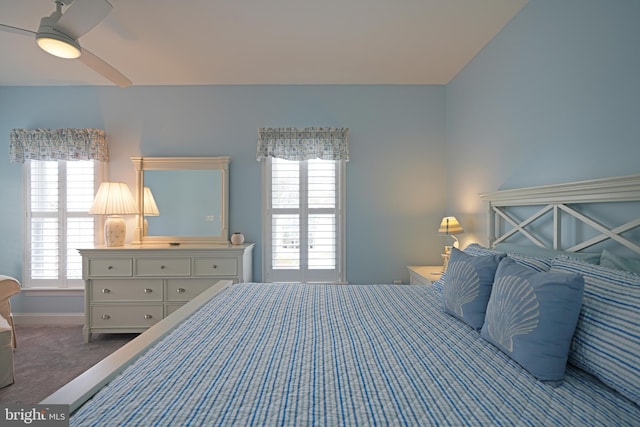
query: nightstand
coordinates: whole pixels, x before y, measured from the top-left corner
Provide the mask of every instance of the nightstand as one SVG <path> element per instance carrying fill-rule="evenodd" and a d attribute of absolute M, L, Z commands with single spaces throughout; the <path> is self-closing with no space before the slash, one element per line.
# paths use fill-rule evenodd
<path fill-rule="evenodd" d="M 437 266 L 408 266 L 410 277 L 409 285 L 429 285 L 436 281 L 441 277 L 442 273 L 442 265 Z"/>

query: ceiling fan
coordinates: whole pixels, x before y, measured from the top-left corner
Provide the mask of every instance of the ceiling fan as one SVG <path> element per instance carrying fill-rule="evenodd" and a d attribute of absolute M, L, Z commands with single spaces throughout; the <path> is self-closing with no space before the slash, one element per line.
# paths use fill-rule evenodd
<path fill-rule="evenodd" d="M 35 37 L 37 45 L 50 54 L 63 58 L 77 59 L 88 67 L 117 85 L 123 87 L 129 86 L 133 83 L 116 69 L 98 57 L 80 46 L 78 39 L 88 32 L 103 20 L 112 9 L 112 5 L 106 0 L 54 0 L 56 9 L 51 15 L 42 18 L 37 32 L 0 23 L 0 30 Z M 62 11 L 63 5 L 68 7 L 63 15 Z"/>

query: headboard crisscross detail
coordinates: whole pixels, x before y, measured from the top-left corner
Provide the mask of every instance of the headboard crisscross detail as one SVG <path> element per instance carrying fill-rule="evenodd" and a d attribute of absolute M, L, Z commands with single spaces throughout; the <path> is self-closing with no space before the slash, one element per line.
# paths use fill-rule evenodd
<path fill-rule="evenodd" d="M 605 225 L 592 215 L 580 209 L 586 205 L 597 203 L 615 204 L 621 202 L 640 202 L 640 175 L 627 176 L 519 189 L 505 190 L 482 194 L 481 198 L 489 202 L 489 242 L 492 246 L 518 234 L 540 247 L 546 247 L 542 240 L 526 228 L 542 218 L 548 218 L 548 214 L 552 214 L 553 222 L 552 249 L 570 252 L 578 252 L 609 239 L 640 254 L 640 246 L 621 234 L 640 226 L 640 215 L 620 225 L 612 227 Z M 561 248 L 561 212 L 587 225 L 599 233 L 574 244 L 567 248 Z M 524 220 L 519 221 L 507 212 L 508 209 L 520 206 L 542 206 L 539 210 Z M 512 228 L 504 230 L 506 223 Z"/>

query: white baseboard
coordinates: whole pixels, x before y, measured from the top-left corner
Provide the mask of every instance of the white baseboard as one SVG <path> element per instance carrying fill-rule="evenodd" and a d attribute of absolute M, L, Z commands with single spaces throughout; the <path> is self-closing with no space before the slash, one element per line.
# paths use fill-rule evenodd
<path fill-rule="evenodd" d="M 66 325 L 83 325 L 85 318 L 84 313 L 13 313 L 14 323 L 17 325 L 45 325 L 49 326 Z"/>

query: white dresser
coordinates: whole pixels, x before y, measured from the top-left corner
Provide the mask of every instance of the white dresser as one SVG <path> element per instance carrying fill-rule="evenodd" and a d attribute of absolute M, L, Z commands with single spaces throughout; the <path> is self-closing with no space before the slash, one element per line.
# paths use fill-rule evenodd
<path fill-rule="evenodd" d="M 222 244 L 218 245 L 184 245 L 173 247 L 165 245 L 136 245 L 113 248 L 100 247 L 80 250 L 83 262 L 83 278 L 85 282 L 85 325 L 83 331 L 85 342 L 89 342 L 93 333 L 135 333 L 142 332 L 171 313 L 219 280 L 230 279 L 235 283 L 252 281 L 252 253 L 254 244 L 233 245 Z"/>

